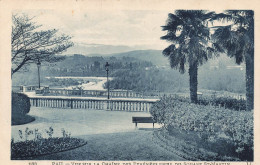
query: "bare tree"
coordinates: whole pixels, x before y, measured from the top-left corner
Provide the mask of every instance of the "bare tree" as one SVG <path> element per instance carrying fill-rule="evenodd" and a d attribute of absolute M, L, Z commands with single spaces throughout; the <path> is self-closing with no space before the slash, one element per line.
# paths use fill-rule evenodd
<path fill-rule="evenodd" d="M 11 73 L 12 75 L 28 65 L 32 63 L 43 62 L 56 62 L 64 59 L 64 56 L 56 56 L 65 51 L 74 44 L 70 41 L 71 37 L 67 35 L 63 34 L 58 34 L 58 29 L 42 30 L 38 30 L 41 26 L 33 22 L 33 17 L 29 17 L 26 15 L 13 15 L 12 18 L 13 23 L 12 28 L 11 40 L 12 54 L 12 60 L 11 58 L 12 64 Z"/>

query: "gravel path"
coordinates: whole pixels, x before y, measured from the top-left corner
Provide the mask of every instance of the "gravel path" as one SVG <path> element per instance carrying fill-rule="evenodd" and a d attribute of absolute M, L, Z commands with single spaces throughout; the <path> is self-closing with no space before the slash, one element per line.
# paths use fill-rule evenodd
<path fill-rule="evenodd" d="M 15 141 L 26 140 L 20 138 L 18 133 L 20 129 L 24 131 L 27 127 L 31 130 L 37 129 L 41 132 L 43 137 L 48 137 L 46 131 L 49 127 L 53 127 L 54 131 L 54 136 L 62 136 L 61 129 L 64 129 L 72 134 L 71 136 L 85 139 L 87 141 L 87 145 L 72 150 L 44 156 L 35 157 L 30 159 L 49 160 L 176 160 L 182 161 L 184 159 L 173 153 L 166 150 L 158 145 L 158 143 L 154 138 L 152 125 L 151 123 L 145 124 L 138 124 L 139 129 L 135 129 L 135 125 L 132 121 L 132 116 L 150 116 L 150 113 L 138 112 L 106 111 L 102 110 L 66 109 L 46 108 L 40 107 L 32 107 L 32 108 L 29 114 L 37 118 L 34 122 L 23 125 L 12 126 L 12 136 Z M 29 135 L 27 139 L 33 139 L 35 135 Z M 155 124 L 155 129 L 160 127 L 160 125 Z"/>
<path fill-rule="evenodd" d="M 29 115 L 33 116 L 37 119 L 34 122 L 23 125 L 12 126 L 12 136 L 15 141 L 21 140 L 18 134 L 19 130 L 25 131 L 27 127 L 31 130 L 37 129 L 41 132 L 43 137 L 48 137 L 45 130 L 52 126 L 54 130 L 53 136 L 62 136 L 61 130 L 64 129 L 69 132 L 70 132 L 72 136 L 88 135 L 97 134 L 112 133 L 123 132 L 127 132 L 135 130 L 135 125 L 132 121 L 132 116 L 150 116 L 150 113 L 140 112 L 133 112 L 113 111 L 97 110 L 75 109 L 64 109 L 52 108 L 36 107 L 32 107 Z M 138 127 L 145 128 L 152 128 L 152 124 L 148 123 L 149 124 L 138 124 Z M 29 139 L 35 137 L 32 135 L 27 138 Z M 161 127 L 155 124 L 155 127 Z"/>
<path fill-rule="evenodd" d="M 42 160 L 111 160 L 115 160 L 117 161 L 122 160 L 127 161 L 125 160 L 148 161 L 153 161 L 157 160 L 164 161 L 168 160 L 169 161 L 181 161 L 186 160 L 173 153 L 168 151 L 156 144 L 157 141 L 154 141 L 154 138 L 152 129 L 148 129 L 144 130 L 138 130 L 131 132 L 114 133 L 106 134 L 101 134 L 82 136 L 80 137 L 87 140 L 87 145 L 81 147 L 73 150 L 57 153 L 49 155 L 36 157 L 31 159 Z"/>

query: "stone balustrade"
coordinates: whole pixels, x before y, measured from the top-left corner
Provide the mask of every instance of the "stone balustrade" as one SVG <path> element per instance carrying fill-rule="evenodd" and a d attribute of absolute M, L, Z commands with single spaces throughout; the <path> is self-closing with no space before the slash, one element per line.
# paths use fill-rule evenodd
<path fill-rule="evenodd" d="M 47 96 L 40 97 L 36 96 L 38 97 L 30 97 L 30 100 L 31 106 L 40 107 L 60 108 L 83 109 L 87 109 L 106 110 L 127 111 L 136 111 L 149 112 L 151 107 L 157 100 L 156 99 L 150 100 L 152 99 L 142 99 L 136 100 L 132 99 L 126 100 L 128 99 L 114 99 L 106 100 L 108 99 L 88 98 L 69 98 L 45 97 Z"/>
<path fill-rule="evenodd" d="M 37 86 L 12 86 L 12 91 L 17 92 L 27 92 L 34 91 L 39 87 Z"/>
<path fill-rule="evenodd" d="M 96 97 L 106 97 L 107 95 L 107 90 L 79 90 L 61 89 L 48 89 L 47 91 L 46 89 L 45 95 L 65 96 L 79 96 Z M 142 93 L 144 92 L 137 92 L 126 90 L 110 90 L 109 95 L 110 93 L 110 97 L 121 98 L 141 98 L 150 97 L 154 97 L 158 98 L 160 95 L 160 93 L 156 93 L 152 92 L 148 93 L 149 92 Z"/>

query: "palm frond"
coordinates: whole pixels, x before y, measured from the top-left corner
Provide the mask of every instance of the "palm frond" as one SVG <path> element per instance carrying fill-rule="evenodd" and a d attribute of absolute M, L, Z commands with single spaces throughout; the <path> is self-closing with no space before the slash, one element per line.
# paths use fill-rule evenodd
<path fill-rule="evenodd" d="M 160 37 L 160 39 L 169 41 L 176 42 L 177 39 L 178 41 L 178 37 L 174 34 L 175 33 L 169 32 L 164 36 Z"/>
<path fill-rule="evenodd" d="M 176 51 L 176 49 L 175 45 L 171 44 L 171 45 L 164 49 L 162 53 L 164 56 L 169 57 L 171 53 Z"/>

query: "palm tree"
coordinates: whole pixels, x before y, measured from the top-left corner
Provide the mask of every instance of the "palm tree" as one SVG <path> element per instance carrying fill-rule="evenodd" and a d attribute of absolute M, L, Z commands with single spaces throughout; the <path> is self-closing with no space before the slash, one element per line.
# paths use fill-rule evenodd
<path fill-rule="evenodd" d="M 197 78 L 198 72 L 198 66 L 202 64 L 212 57 L 212 56 L 215 51 L 210 45 L 210 29 L 207 24 L 209 19 L 214 15 L 214 12 L 210 12 L 203 10 L 176 10 L 175 14 L 169 13 L 167 21 L 165 26 L 161 26 L 163 31 L 167 31 L 166 35 L 161 37 L 162 40 L 166 40 L 172 43 L 170 46 L 163 50 L 163 55 L 169 58 L 171 68 L 178 69 L 181 73 L 185 73 L 185 68 L 186 62 L 189 66 L 190 90 L 190 96 L 191 102 L 196 103 L 197 101 L 197 92 L 198 82 Z"/>
<path fill-rule="evenodd" d="M 247 98 L 246 109 L 249 110 L 253 110 L 254 106 L 254 12 L 251 10 L 229 10 L 224 12 L 226 13 L 216 14 L 213 18 L 213 20 L 224 21 L 231 23 L 230 25 L 217 27 L 213 36 L 214 42 L 216 42 L 215 45 L 217 45 L 225 51 L 229 57 L 235 58 L 236 63 L 239 64 L 245 62 L 246 66 L 246 100 Z"/>

